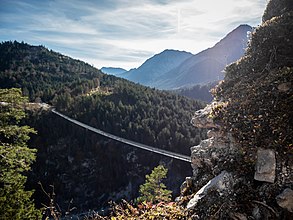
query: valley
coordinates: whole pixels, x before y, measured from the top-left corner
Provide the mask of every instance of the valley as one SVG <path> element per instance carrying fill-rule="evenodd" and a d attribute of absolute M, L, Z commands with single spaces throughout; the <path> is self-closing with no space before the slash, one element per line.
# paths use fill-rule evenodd
<path fill-rule="evenodd" d="M 1 59 L 6 65 L 1 67 L 2 72 L 1 77 L 2 87 L 17 87 L 21 85 L 24 93 L 28 94 L 32 101 L 41 100 L 53 105 L 59 111 L 63 112 L 67 115 L 106 132 L 151 146 L 181 154 L 190 155 L 189 147 L 198 144 L 201 139 L 205 137 L 205 131 L 201 129 L 194 129 L 190 123 L 190 119 L 194 109 L 202 108 L 205 103 L 185 98 L 178 95 L 142 86 L 111 75 L 106 75 L 87 64 L 48 50 L 44 47 L 32 46 L 24 43 L 12 42 L 1 43 L 0 48 L 11 48 L 8 56 L 2 53 Z M 38 149 L 37 161 L 33 166 L 33 171 L 27 181 L 31 188 L 38 189 L 38 181 L 42 183 L 45 188 L 54 185 L 56 195 L 56 200 L 63 208 L 72 199 L 79 212 L 100 207 L 108 206 L 107 202 L 111 200 L 118 200 L 122 198 L 132 199 L 137 196 L 138 187 L 142 182 L 145 175 L 155 166 L 161 163 L 165 164 L 170 170 L 167 185 L 177 196 L 179 191 L 178 184 L 184 180 L 185 176 L 191 175 L 190 164 L 178 161 L 129 147 L 125 144 L 116 142 L 92 133 L 69 123 L 49 112 L 40 110 L 41 111 L 31 111 L 27 123 L 37 129 L 38 135 L 31 138 L 30 146 Z M 36 200 L 38 204 L 43 203 L 46 199 L 41 190 L 36 190 Z M 20 57 L 24 59 L 18 59 L 19 66 L 15 69 L 13 65 L 15 57 Z M 112 90 L 108 93 L 100 91 Z M 18 77 L 23 75 L 27 77 Z"/>

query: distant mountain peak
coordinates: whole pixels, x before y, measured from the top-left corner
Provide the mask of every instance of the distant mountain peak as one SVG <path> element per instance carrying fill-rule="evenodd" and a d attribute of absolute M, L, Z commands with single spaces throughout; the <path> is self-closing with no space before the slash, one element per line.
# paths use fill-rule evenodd
<path fill-rule="evenodd" d="M 247 34 L 252 31 L 252 27 L 246 24 L 241 24 L 236 28 L 234 29 L 230 32 L 213 47 L 217 47 L 217 45 L 220 45 L 227 42 L 229 45 L 231 40 L 241 40 L 247 43 Z M 245 45 L 244 45 L 245 47 L 247 46 Z M 233 46 L 232 44 L 231 46 Z"/>
<path fill-rule="evenodd" d="M 155 82 L 151 86 L 161 89 L 171 89 L 178 88 L 184 86 L 198 84 L 204 84 L 218 80 L 222 79 L 224 75 L 223 75 L 222 71 L 224 70 L 225 66 L 237 60 L 244 55 L 248 40 L 248 32 L 252 31 L 252 27 L 246 24 L 242 24 L 230 32 L 222 39 L 211 48 L 206 49 L 195 55 L 189 58 L 175 68 L 164 74 L 160 76 L 160 79 Z"/>
<path fill-rule="evenodd" d="M 179 65 L 184 61 L 190 57 L 192 56 L 192 54 L 188 52 L 171 49 L 167 49 L 157 54 L 156 54 L 145 61 L 140 67 L 133 69 L 132 69 L 125 73 L 120 76 L 127 79 L 128 79 L 132 81 L 140 83 L 144 85 L 150 85 L 162 74 L 169 71 Z"/>
<path fill-rule="evenodd" d="M 119 76 L 121 74 L 125 73 L 127 70 L 124 69 L 119 67 L 102 67 L 101 70 L 102 72 L 107 74 Z"/>
<path fill-rule="evenodd" d="M 222 72 L 226 65 L 237 60 L 244 55 L 248 40 L 248 32 L 252 31 L 252 27 L 246 24 L 241 24 L 229 33 L 211 48 L 206 49 L 195 55 L 187 52 L 171 49 L 167 49 L 149 58 L 139 67 L 126 72 L 120 75 L 122 77 L 135 82 L 141 83 L 141 84 L 162 89 L 173 89 L 189 85 L 200 84 L 204 84 L 218 80 L 223 79 L 223 74 Z"/>
<path fill-rule="evenodd" d="M 163 50 L 160 54 L 164 53 L 164 52 L 166 53 L 166 52 L 171 52 L 171 53 L 174 52 L 174 53 L 180 53 L 180 52 L 183 52 L 183 53 L 189 53 L 189 52 L 183 51 L 183 50 L 176 50 L 176 49 L 165 49 L 165 50 Z M 191 54 L 191 53 L 190 53 Z"/>
<path fill-rule="evenodd" d="M 244 33 L 246 33 L 252 31 L 252 27 L 250 25 L 244 24 L 242 24 L 240 25 L 229 33 L 228 33 L 226 37 L 233 35 Z"/>

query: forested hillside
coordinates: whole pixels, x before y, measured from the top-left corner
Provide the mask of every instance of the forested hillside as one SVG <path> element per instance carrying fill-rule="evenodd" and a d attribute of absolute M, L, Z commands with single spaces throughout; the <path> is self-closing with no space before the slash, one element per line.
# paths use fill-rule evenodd
<path fill-rule="evenodd" d="M 198 139 L 196 132 L 191 127 L 188 122 L 193 111 L 203 106 L 200 102 L 187 99 L 180 96 L 160 91 L 135 84 L 126 80 L 103 74 L 95 68 L 81 61 L 75 60 L 57 53 L 49 50 L 42 46 L 31 46 L 25 43 L 11 42 L 3 42 L 0 47 L 1 53 L 1 88 L 20 87 L 23 91 L 24 95 L 28 95 L 33 102 L 36 99 L 52 104 L 60 110 L 77 118 L 83 118 L 86 122 L 105 130 L 116 134 L 125 135 L 141 141 L 144 139 L 149 144 L 159 144 L 163 146 L 182 145 L 188 144 L 190 140 Z"/>
<path fill-rule="evenodd" d="M 15 41 L 13 42 L 4 42 L 0 44 L 0 78 L 1 82 L 0 87 L 5 88 L 18 87 L 22 89 L 24 95 L 29 97 L 32 102 L 37 98 L 41 98 L 45 102 L 54 102 L 61 95 L 68 93 L 73 96 L 86 93 L 99 85 L 99 78 L 103 76 L 99 70 L 81 61 L 72 59 L 59 53 L 54 52 L 49 50 L 43 46 L 32 46 L 23 42 L 21 43 Z M 103 79 L 104 84 L 108 82 Z"/>
<path fill-rule="evenodd" d="M 190 124 L 191 115 L 195 110 L 204 107 L 202 102 L 192 100 L 181 96 L 148 88 L 116 77 L 104 74 L 90 65 L 49 50 L 42 46 L 32 46 L 24 43 L 12 42 L 5 42 L 0 45 L 1 57 L 1 88 L 20 87 L 24 94 L 28 95 L 31 101 L 44 101 L 55 106 L 59 111 L 100 129 L 136 141 L 188 155 L 190 154 L 190 146 L 196 145 L 205 134 L 199 129 L 194 129 Z M 76 201 L 79 211 L 99 207 L 110 199 L 116 200 L 122 198 L 130 199 L 137 195 L 137 187 L 142 183 L 144 175 L 151 169 L 159 163 L 165 163 L 170 170 L 167 184 L 177 194 L 181 181 L 191 173 L 190 165 L 134 149 L 91 133 L 77 127 L 50 113 L 34 112 L 27 122 L 38 130 L 38 135 L 33 137 L 30 146 L 38 148 L 37 161 L 28 180 L 30 186 L 36 189 L 38 180 L 49 185 L 54 184 L 58 201 L 65 206 L 72 197 Z M 41 198 L 42 192 L 37 191 L 37 202 L 43 202 Z"/>
<path fill-rule="evenodd" d="M 200 138 L 200 134 L 197 130 L 193 129 L 189 121 L 194 108 L 198 108 L 202 105 L 198 102 L 187 99 L 177 95 L 166 92 L 158 92 L 157 90 L 129 83 L 123 80 L 117 81 L 110 94 L 102 95 L 98 92 L 90 96 L 78 96 L 68 109 L 74 118 L 79 118 L 95 127 L 99 127 L 101 129 L 127 138 L 162 148 L 170 149 L 189 155 L 189 144 L 198 142 Z"/>
<path fill-rule="evenodd" d="M 171 90 L 171 91 L 176 93 L 177 94 L 191 98 L 197 100 L 201 100 L 207 102 L 211 102 L 213 98 L 211 91 L 218 83 L 218 81 L 217 81 L 203 85 L 199 85 L 199 84 L 193 86 L 187 87 L 183 87 L 175 90 Z"/>
<path fill-rule="evenodd" d="M 35 219 L 74 219 L 99 220 L 150 219 L 154 220 L 175 219 L 289 220 L 293 219 L 293 60 L 293 0 L 268 0 L 260 26 L 240 25 L 214 46 L 195 55 L 167 50 L 149 59 L 139 68 L 125 73 L 134 74 L 135 82 L 104 73 L 90 64 L 66 56 L 42 46 L 35 46 L 15 41 L 0 42 L 0 219 L 26 220 Z M 94 62 L 130 64 L 148 54 L 154 45 L 159 47 L 169 42 L 176 46 L 175 36 L 183 44 L 193 41 L 189 46 L 196 46 L 218 36 L 218 32 L 241 22 L 251 22 L 255 25 L 260 16 L 256 14 L 266 2 L 246 1 L 214 4 L 210 14 L 211 7 L 203 1 L 178 2 L 168 1 L 145 1 L 142 9 L 139 4 L 112 1 L 110 5 L 104 1 L 64 3 L 48 1 L 32 4 L 19 1 L 0 1 L 0 7 L 2 39 L 29 39 L 33 42 L 41 39 L 48 45 L 62 46 L 67 51 L 78 51 L 81 56 Z M 187 155 L 184 161 L 126 144 L 132 141 L 137 142 L 167 151 Z M 116 135 L 117 139 L 95 133 L 93 129 L 73 123 L 67 116 L 111 134 Z M 155 89 L 140 85 L 144 80 Z M 123 138 L 131 141 L 120 142 Z M 156 88 L 173 90 L 162 91 Z M 117 68 L 105 68 L 112 71 Z"/>

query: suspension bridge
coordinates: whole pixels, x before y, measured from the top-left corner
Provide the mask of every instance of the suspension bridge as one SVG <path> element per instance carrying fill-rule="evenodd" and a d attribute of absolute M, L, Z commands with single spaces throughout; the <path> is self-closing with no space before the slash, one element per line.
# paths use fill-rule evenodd
<path fill-rule="evenodd" d="M 157 148 L 147 145 L 130 140 L 111 134 L 96 128 L 90 126 L 86 124 L 71 118 L 59 112 L 54 109 L 50 110 L 55 114 L 74 124 L 98 134 L 117 141 L 123 143 L 124 143 L 133 147 L 141 149 L 148 151 L 168 157 L 182 161 L 184 161 L 190 163 L 191 161 L 191 157 L 189 156 L 180 154 L 165 150 Z"/>

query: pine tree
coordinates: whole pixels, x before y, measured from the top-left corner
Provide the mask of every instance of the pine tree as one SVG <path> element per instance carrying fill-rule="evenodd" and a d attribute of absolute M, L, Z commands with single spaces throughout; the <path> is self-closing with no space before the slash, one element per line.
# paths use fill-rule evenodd
<path fill-rule="evenodd" d="M 146 175 L 146 181 L 142 186 L 141 184 L 139 192 L 141 196 L 137 198 L 137 202 L 140 203 L 144 201 L 154 203 L 163 202 L 167 202 L 171 200 L 171 195 L 172 191 L 166 189 L 166 187 L 164 183 L 162 183 L 162 180 L 165 179 L 168 171 L 168 169 L 161 165 L 155 167 L 151 173 L 150 175 Z"/>
<path fill-rule="evenodd" d="M 0 89 L 0 208 L 0 219 L 12 219 L 16 220 L 21 219 L 37 219 L 40 215 L 39 211 L 35 209 L 33 201 L 31 198 L 33 191 L 27 191 L 24 186 L 27 178 L 24 174 L 24 172 L 30 171 L 32 162 L 35 160 L 36 156 L 35 157 L 36 150 L 27 147 L 27 143 L 30 133 L 36 133 L 33 129 L 28 126 L 20 126 L 19 123 L 25 116 L 23 106 L 27 99 L 21 96 L 21 89 Z"/>

